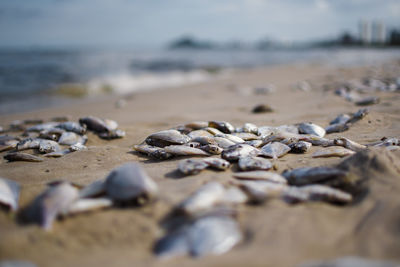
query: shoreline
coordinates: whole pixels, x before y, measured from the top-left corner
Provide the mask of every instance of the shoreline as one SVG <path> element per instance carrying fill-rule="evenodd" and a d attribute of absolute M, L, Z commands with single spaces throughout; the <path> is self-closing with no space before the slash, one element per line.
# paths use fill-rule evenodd
<path fill-rule="evenodd" d="M 0 163 L 0 176 L 13 179 L 23 186 L 20 204 L 23 208 L 44 188 L 47 182 L 57 179 L 71 181 L 85 185 L 95 180 L 103 178 L 115 167 L 129 161 L 138 161 L 158 184 L 161 190 L 159 200 L 153 205 L 140 208 L 109 209 L 70 217 L 55 222 L 53 232 L 46 233 L 36 225 L 19 225 L 7 214 L 0 211 L 0 259 L 22 259 L 29 260 L 41 266 L 137 266 L 174 266 L 178 264 L 186 266 L 244 266 L 291 266 L 312 260 L 354 255 L 370 258 L 400 260 L 396 247 L 399 243 L 399 235 L 392 228 L 386 229 L 387 224 L 392 225 L 393 221 L 379 221 L 380 208 L 372 222 L 357 232 L 364 217 L 375 210 L 380 200 L 369 196 L 359 203 L 344 207 L 318 203 L 302 204 L 293 206 L 273 200 L 260 206 L 239 207 L 241 225 L 249 234 L 249 239 L 226 254 L 198 259 L 178 258 L 167 261 L 161 261 L 155 258 L 151 250 L 155 240 L 162 236 L 161 221 L 175 205 L 206 181 L 215 180 L 226 182 L 232 177 L 232 169 L 222 173 L 207 170 L 197 175 L 179 179 L 174 174 L 180 158 L 158 162 L 131 152 L 133 144 L 139 144 L 151 133 L 192 121 L 206 121 L 217 120 L 228 121 L 237 127 L 249 121 L 259 126 L 268 125 L 274 126 L 311 121 L 322 126 L 328 125 L 329 121 L 341 113 L 355 112 L 360 108 L 338 96 L 323 86 L 334 82 L 364 77 L 383 70 L 380 66 L 339 68 L 316 63 L 273 66 L 240 71 L 226 79 L 214 80 L 204 83 L 160 90 L 136 92 L 125 97 L 126 104 L 118 109 L 115 104 L 122 96 L 103 97 L 57 107 L 53 107 L 15 114 L 0 115 L 0 125 L 4 127 L 14 120 L 39 118 L 46 119 L 57 116 L 68 115 L 75 121 L 84 116 L 90 115 L 116 120 L 127 137 L 110 141 L 102 140 L 89 132 L 88 151 L 72 153 L 57 159 L 47 159 L 40 163 L 20 162 L 7 163 L 3 158 Z M 375 92 L 381 99 L 379 104 L 369 106 L 370 114 L 343 133 L 329 135 L 330 138 L 344 136 L 362 144 L 379 140 L 383 137 L 400 137 L 400 92 Z M 311 151 L 303 156 L 287 155 L 276 162 L 279 173 L 288 168 L 337 164 L 342 159 L 334 158 L 312 158 L 311 154 L 319 148 L 313 146 Z M 252 87 L 268 84 L 276 85 L 276 91 L 263 94 L 255 94 Z M 258 114 L 250 112 L 258 103 L 272 106 L 273 112 Z M 398 190 L 389 190 L 381 197 L 395 202 L 398 197 Z M 296 88 L 296 83 L 306 80 L 311 86 L 311 91 L 303 91 Z M 380 236 L 378 231 L 370 236 L 368 231 L 381 227 L 387 230 Z M 385 65 L 399 67 L 399 60 Z M 400 156 L 397 150 L 393 155 Z"/>

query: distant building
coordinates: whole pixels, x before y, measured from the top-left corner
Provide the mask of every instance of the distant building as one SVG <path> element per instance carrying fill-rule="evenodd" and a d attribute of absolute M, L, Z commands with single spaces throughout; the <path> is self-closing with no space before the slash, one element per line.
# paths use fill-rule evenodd
<path fill-rule="evenodd" d="M 359 37 L 362 44 L 370 44 L 372 39 L 371 29 L 371 25 L 369 21 L 362 20 L 359 24 Z"/>
<path fill-rule="evenodd" d="M 384 23 L 379 21 L 374 21 L 372 27 L 372 39 L 373 43 L 378 44 L 382 44 L 386 43 L 386 30 L 385 25 Z"/>

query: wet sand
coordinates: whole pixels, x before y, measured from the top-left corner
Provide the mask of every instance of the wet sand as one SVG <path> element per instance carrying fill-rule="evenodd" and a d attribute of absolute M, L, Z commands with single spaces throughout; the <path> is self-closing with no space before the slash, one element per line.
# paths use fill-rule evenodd
<path fill-rule="evenodd" d="M 132 145 L 140 143 L 151 133 L 195 120 L 226 120 L 237 126 L 249 121 L 259 126 L 266 125 L 274 126 L 311 121 L 325 127 L 340 113 L 355 112 L 360 108 L 324 89 L 323 84 L 336 80 L 364 77 L 371 74 L 371 67 L 337 68 L 315 65 L 290 65 L 239 71 L 230 77 L 216 80 L 201 84 L 165 90 L 135 93 L 126 98 L 126 105 L 122 108 L 116 108 L 117 96 L 85 101 L 85 103 L 10 115 L 0 117 L 0 125 L 4 126 L 16 119 L 40 118 L 47 119 L 55 116 L 70 115 L 76 122 L 81 116 L 91 115 L 116 120 L 126 132 L 126 138 L 110 141 L 103 140 L 89 132 L 88 151 L 76 152 L 57 159 L 46 159 L 40 163 L 20 162 L 7 162 L 1 158 L 6 153 L 1 153 L 0 176 L 15 180 L 22 185 L 20 206 L 24 207 L 53 180 L 66 180 L 85 185 L 95 180 L 103 178 L 116 166 L 129 161 L 138 161 L 159 185 L 160 193 L 158 202 L 139 208 L 114 208 L 70 217 L 55 222 L 51 232 L 46 232 L 35 225 L 16 224 L 15 215 L 0 211 L 0 259 L 20 259 L 29 260 L 41 266 L 242 266 L 292 266 L 305 261 L 354 255 L 377 259 L 388 259 L 400 261 L 400 196 L 399 152 L 375 151 L 360 159 L 356 158 L 350 167 L 362 177 L 368 177 L 368 193 L 349 206 L 337 206 L 324 203 L 313 203 L 290 205 L 278 200 L 271 200 L 260 206 L 239 206 L 239 221 L 246 235 L 245 241 L 226 254 L 219 256 L 209 256 L 200 259 L 182 258 L 160 261 L 152 253 L 152 247 L 155 241 L 164 234 L 159 224 L 173 207 L 206 181 L 215 180 L 226 183 L 232 178 L 232 170 L 221 172 L 206 170 L 197 175 L 183 178 L 175 171 L 179 159 L 158 162 L 132 152 Z M 379 140 L 383 137 L 400 137 L 400 93 L 379 92 L 373 94 L 381 98 L 380 103 L 370 107 L 370 114 L 343 133 L 327 135 L 330 138 L 344 136 L 360 143 L 367 143 Z M 312 146 L 311 152 L 303 155 L 289 154 L 277 161 L 278 173 L 288 168 L 337 164 L 343 160 L 338 158 L 312 158 L 311 154 L 321 148 Z M 276 92 L 261 95 L 237 89 L 247 86 L 261 86 L 273 83 L 277 88 Z M 251 110 L 258 104 L 268 104 L 275 110 L 270 113 L 253 114 Z M 312 90 L 307 92 L 292 88 L 295 83 L 308 80 L 312 86 Z"/>

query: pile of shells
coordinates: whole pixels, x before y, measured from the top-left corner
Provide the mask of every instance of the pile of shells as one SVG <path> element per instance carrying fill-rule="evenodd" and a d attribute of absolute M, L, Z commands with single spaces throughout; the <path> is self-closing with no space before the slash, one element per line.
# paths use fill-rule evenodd
<path fill-rule="evenodd" d="M 119 205 L 143 205 L 148 203 L 157 197 L 158 189 L 157 185 L 137 163 L 127 163 L 112 170 L 105 179 L 98 180 L 84 187 L 73 183 L 63 181 L 59 181 L 48 184 L 48 188 L 39 195 L 23 210 L 22 215 L 24 221 L 37 224 L 46 230 L 50 230 L 55 219 L 60 217 L 64 217 L 94 210 L 107 208 Z M 16 182 L 5 178 L 0 178 L 0 204 L 10 210 L 14 212 L 18 210 L 20 187 Z"/>
<path fill-rule="evenodd" d="M 125 136 L 125 132 L 118 129 L 118 124 L 114 120 L 102 119 L 91 116 L 79 118 L 79 122 L 70 121 L 68 117 L 63 118 L 59 117 L 55 118 L 48 122 L 41 120 L 35 120 L 15 121 L 10 124 L 8 130 L 2 132 L 8 133 L 0 136 L 0 152 L 11 151 L 3 157 L 9 161 L 21 161 L 38 162 L 43 161 L 42 157 L 36 155 L 20 152 L 29 149 L 34 149 L 45 157 L 59 157 L 75 151 L 86 150 L 85 144 L 89 138 L 84 134 L 89 130 L 97 134 L 100 138 L 109 139 L 121 138 Z M 7 135 L 14 132 L 22 132 L 19 136 Z"/>

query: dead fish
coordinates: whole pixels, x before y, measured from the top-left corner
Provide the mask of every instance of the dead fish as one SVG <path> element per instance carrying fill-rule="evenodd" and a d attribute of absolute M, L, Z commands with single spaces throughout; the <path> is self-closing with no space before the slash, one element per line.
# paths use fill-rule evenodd
<path fill-rule="evenodd" d="M 228 251 L 241 241 L 243 237 L 240 228 L 235 220 L 228 216 L 216 215 L 205 216 L 190 223 L 185 224 L 176 230 L 168 234 L 157 242 L 154 250 L 158 257 L 165 258 L 169 258 L 179 256 L 183 256 L 189 254 L 194 257 L 204 256 L 208 254 L 222 254 Z"/>
<path fill-rule="evenodd" d="M 171 158 L 175 156 L 174 155 L 165 151 L 164 149 L 161 149 L 154 151 L 149 154 L 150 157 L 154 159 L 161 160 L 166 160 Z"/>
<path fill-rule="evenodd" d="M 188 147 L 190 146 L 176 145 L 172 145 L 164 147 L 165 152 L 169 153 L 175 156 L 211 156 L 208 153 L 198 148 Z"/>
<path fill-rule="evenodd" d="M 50 187 L 41 194 L 33 201 L 29 207 L 27 216 L 29 217 L 30 221 L 38 223 L 42 227 L 47 230 L 51 229 L 53 221 L 75 201 L 78 197 L 78 189 L 69 183 L 67 182 L 62 182 L 58 184 Z"/>
<path fill-rule="evenodd" d="M 289 186 L 286 190 L 283 190 L 281 194 L 281 198 L 286 202 L 293 204 L 302 202 L 306 202 L 310 200 L 309 197 L 311 196 L 306 191 L 302 191 L 300 187 L 293 186 Z"/>
<path fill-rule="evenodd" d="M 0 205 L 7 206 L 10 210 L 15 211 L 18 209 L 18 205 L 20 192 L 20 187 L 18 183 L 12 180 L 0 177 Z"/>
<path fill-rule="evenodd" d="M 2 136 L 0 136 L 0 152 L 11 150 L 16 148 L 19 141 L 18 139 L 12 136 L 4 135 Z"/>
<path fill-rule="evenodd" d="M 260 152 L 258 149 L 246 144 L 237 144 L 232 146 L 231 146 L 224 150 L 221 155 L 222 158 L 231 162 L 233 162 L 237 161 L 241 158 L 244 157 L 253 156 L 257 156 Z"/>
<path fill-rule="evenodd" d="M 49 153 L 54 152 L 62 150 L 61 149 L 58 143 L 56 142 L 55 141 L 42 139 L 39 143 L 39 149 L 38 147 L 39 152 L 44 153 Z"/>
<path fill-rule="evenodd" d="M 340 138 L 335 138 L 334 140 L 334 144 L 338 146 L 341 146 L 354 151 L 357 152 L 365 150 L 367 147 L 367 146 L 359 144 L 347 138 L 342 137 Z"/>
<path fill-rule="evenodd" d="M 206 216 L 195 221 L 188 229 L 188 239 L 191 240 L 190 254 L 195 257 L 199 257 L 209 254 L 219 255 L 228 251 L 241 241 L 243 237 L 239 226 L 235 220 L 227 216 Z"/>
<path fill-rule="evenodd" d="M 236 144 L 236 143 L 226 138 L 222 137 L 214 137 L 214 140 L 216 144 L 220 147 L 224 149 L 226 149 Z"/>
<path fill-rule="evenodd" d="M 187 175 L 192 175 L 196 174 L 205 169 L 210 165 L 204 161 L 200 159 L 186 159 L 181 161 L 180 161 L 178 165 L 178 169 L 182 174 Z"/>
<path fill-rule="evenodd" d="M 57 126 L 58 124 L 59 123 L 51 122 L 46 122 L 48 123 L 38 124 L 33 126 L 26 129 L 27 132 L 39 132 L 53 128 Z"/>
<path fill-rule="evenodd" d="M 88 149 L 86 146 L 80 143 L 76 143 L 78 144 L 71 145 L 69 148 L 69 149 L 71 152 L 80 151 L 84 151 Z"/>
<path fill-rule="evenodd" d="M 215 128 L 219 130 L 224 133 L 229 134 L 234 132 L 235 130 L 235 129 L 229 122 L 219 121 L 209 121 L 209 125 L 207 126 Z"/>
<path fill-rule="evenodd" d="M 69 205 L 67 209 L 62 212 L 63 215 L 71 215 L 79 213 L 87 212 L 95 210 L 102 209 L 112 206 L 113 204 L 112 200 L 102 197 L 104 198 L 96 198 L 92 199 L 88 198 L 80 199 L 75 200 L 71 205 Z"/>
<path fill-rule="evenodd" d="M 150 135 L 146 138 L 146 142 L 147 144 L 159 147 L 163 147 L 171 145 L 182 145 L 192 140 L 189 139 L 191 138 L 186 135 L 180 133 L 179 131 L 175 130 L 162 130 L 164 131 L 157 132 Z"/>
<path fill-rule="evenodd" d="M 49 157 L 58 158 L 66 155 L 67 154 L 71 153 L 72 151 L 68 148 L 69 149 L 65 149 L 58 151 L 56 151 L 44 154 L 43 156 L 45 157 Z"/>
<path fill-rule="evenodd" d="M 309 149 L 311 148 L 312 144 L 308 142 L 302 141 L 298 141 L 298 142 L 290 144 L 289 143 L 290 150 L 291 148 L 290 153 L 295 153 L 300 154 L 308 152 Z"/>
<path fill-rule="evenodd" d="M 345 124 L 351 119 L 350 115 L 346 114 L 341 114 L 339 115 L 329 123 L 330 125 L 337 124 Z"/>
<path fill-rule="evenodd" d="M 141 153 L 148 155 L 153 152 L 161 149 L 161 148 L 149 145 L 145 143 L 140 143 L 142 144 L 134 145 L 133 148 L 134 150 Z"/>
<path fill-rule="evenodd" d="M 315 135 L 320 137 L 324 137 L 326 132 L 325 131 L 323 128 L 313 123 L 300 123 L 298 127 L 300 133 L 307 134 Z"/>
<path fill-rule="evenodd" d="M 202 145 L 198 142 L 189 142 L 183 145 L 188 146 L 194 148 L 200 148 L 201 146 Z"/>
<path fill-rule="evenodd" d="M 59 144 L 64 145 L 73 145 L 78 143 L 83 144 L 85 144 L 87 140 L 87 136 L 82 136 L 77 134 L 73 132 L 69 132 L 65 131 L 60 137 L 58 141 Z"/>
<path fill-rule="evenodd" d="M 270 157 L 271 158 L 276 159 L 285 155 L 290 151 L 290 147 L 282 143 L 278 142 L 273 142 L 263 146 L 260 150 L 260 156 Z"/>
<path fill-rule="evenodd" d="M 196 130 L 192 131 L 186 135 L 188 136 L 192 139 L 196 138 L 197 137 L 212 137 L 213 135 L 207 131 L 205 130 L 199 129 L 201 130 Z"/>
<path fill-rule="evenodd" d="M 244 143 L 245 141 L 241 138 L 237 136 L 230 134 L 219 134 L 215 135 L 215 138 L 220 137 L 227 139 L 231 141 L 236 144 Z"/>
<path fill-rule="evenodd" d="M 117 202 L 129 202 L 133 200 L 138 202 L 139 198 L 147 200 L 154 198 L 157 195 L 158 191 L 157 185 L 140 166 L 136 163 L 126 163 L 112 170 L 105 180 L 106 192 L 109 197 L 113 200 Z"/>
<path fill-rule="evenodd" d="M 197 137 L 191 140 L 191 142 L 197 142 L 201 144 L 202 145 L 217 145 L 217 142 L 215 140 L 213 136 L 212 137 L 202 136 L 201 137 Z"/>
<path fill-rule="evenodd" d="M 364 109 L 359 109 L 356 113 L 352 114 L 352 116 L 350 120 L 349 119 L 348 123 L 354 123 L 359 120 L 363 119 L 369 112 L 369 109 L 367 108 L 362 108 Z"/>
<path fill-rule="evenodd" d="M 32 155 L 30 154 L 18 152 L 13 152 L 5 155 L 4 158 L 5 159 L 11 162 L 12 161 L 22 161 L 35 162 L 39 162 L 43 161 L 43 159 L 37 156 Z"/>
<path fill-rule="evenodd" d="M 91 198 L 100 196 L 105 194 L 106 191 L 105 180 L 101 179 L 102 180 L 97 180 L 91 183 L 83 188 L 79 191 L 79 198 Z"/>
<path fill-rule="evenodd" d="M 240 138 L 245 141 L 257 140 L 261 138 L 257 135 L 252 133 L 241 132 L 237 132 L 239 133 L 235 133 L 231 134 L 233 135 Z"/>
<path fill-rule="evenodd" d="M 77 122 L 67 121 L 68 122 L 63 122 L 58 124 L 56 127 L 57 128 L 63 129 L 67 131 L 72 132 L 79 134 L 84 134 L 86 131 L 86 126 L 82 126 L 78 123 Z"/>
<path fill-rule="evenodd" d="M 79 123 L 82 125 L 86 125 L 85 126 L 88 130 L 93 131 L 97 133 L 101 133 L 110 131 L 111 130 L 107 124 L 106 125 L 105 121 L 97 117 L 92 116 L 88 116 L 79 119 Z"/>
<path fill-rule="evenodd" d="M 254 124 L 250 123 L 245 123 L 242 127 L 237 130 L 237 132 L 248 133 L 252 133 L 257 135 L 258 131 L 258 127 Z"/>
<path fill-rule="evenodd" d="M 263 180 L 240 180 L 237 185 L 248 195 L 249 202 L 256 203 L 261 203 L 265 201 L 268 197 L 272 197 L 280 195 L 285 189 L 286 191 L 288 187 L 286 184 L 278 183 L 271 182 Z"/>
<path fill-rule="evenodd" d="M 17 151 L 20 151 L 30 149 L 38 149 L 40 144 L 41 140 L 45 140 L 44 139 L 32 138 L 29 138 L 19 141 L 17 145 L 16 146 Z"/>
<path fill-rule="evenodd" d="M 326 147 L 335 145 L 334 140 L 329 139 L 320 137 L 319 136 L 311 135 L 305 135 L 301 137 L 301 140 L 304 141 L 308 142 L 315 146 L 321 146 Z"/>
<path fill-rule="evenodd" d="M 326 127 L 325 130 L 327 134 L 332 133 L 339 132 L 343 132 L 348 130 L 350 124 L 348 123 L 335 123 L 337 124 L 332 124 Z"/>
<path fill-rule="evenodd" d="M 398 146 L 400 143 L 398 139 L 396 138 L 388 138 L 378 143 L 373 145 L 375 147 L 383 147 L 394 146 Z"/>
<path fill-rule="evenodd" d="M 109 140 L 113 139 L 117 139 L 125 137 L 126 134 L 125 131 L 119 129 L 115 129 L 107 132 L 98 133 L 98 136 L 103 139 Z"/>
<path fill-rule="evenodd" d="M 248 202 L 249 199 L 246 193 L 241 189 L 236 186 L 231 186 L 225 190 L 225 193 L 221 201 L 223 203 L 235 205 L 239 204 L 243 204 L 247 202 Z"/>
<path fill-rule="evenodd" d="M 342 191 L 338 189 L 332 188 L 328 186 L 322 185 L 308 185 L 306 186 L 300 187 L 300 190 L 307 193 L 309 196 L 308 195 L 309 200 L 316 201 L 325 201 L 335 203 L 348 203 L 352 201 L 352 195 L 346 192 Z"/>
<path fill-rule="evenodd" d="M 207 131 L 210 133 L 214 136 L 218 134 L 223 134 L 223 132 L 218 129 L 217 129 L 213 127 L 207 127 L 203 129 Z"/>
<path fill-rule="evenodd" d="M 216 145 L 208 144 L 206 145 L 202 145 L 199 147 L 198 148 L 210 154 L 217 155 L 221 154 L 223 150 L 221 147 L 220 147 Z"/>
<path fill-rule="evenodd" d="M 290 184 L 295 185 L 299 185 L 297 186 L 320 182 L 333 179 L 340 178 L 347 176 L 347 172 L 336 168 L 328 167 L 302 167 L 304 168 L 299 168 L 291 170 L 284 171 L 282 175 L 287 179 Z"/>
<path fill-rule="evenodd" d="M 275 183 L 283 184 L 287 184 L 287 180 L 281 175 L 273 172 L 267 171 L 247 171 L 249 172 L 244 172 L 234 173 L 233 176 L 238 179 L 251 180 L 263 180 Z"/>
<path fill-rule="evenodd" d="M 220 202 L 225 193 L 225 189 L 221 183 L 217 182 L 208 182 L 201 187 L 191 195 L 187 198 L 178 206 L 178 210 L 182 211 L 188 215 L 195 215 L 197 212 L 206 210 Z"/>
<path fill-rule="evenodd" d="M 356 101 L 355 100 L 355 104 L 359 106 L 363 106 L 375 104 L 379 103 L 380 99 L 379 97 L 372 96 L 369 96 L 361 98 Z"/>
<path fill-rule="evenodd" d="M 197 130 L 202 129 L 208 127 L 208 124 L 210 124 L 206 121 L 195 121 L 187 123 L 184 126 L 188 128 L 190 128 L 194 130 Z"/>
<path fill-rule="evenodd" d="M 250 141 L 245 141 L 245 145 L 246 144 L 250 145 L 256 148 L 257 148 L 261 147 L 264 143 L 263 140 L 254 140 Z"/>
<path fill-rule="evenodd" d="M 345 147 L 331 146 L 333 147 L 326 148 L 315 152 L 312 156 L 313 158 L 324 157 L 345 157 L 349 155 L 355 154 L 355 152 L 351 150 L 344 148 Z"/>
<path fill-rule="evenodd" d="M 219 158 L 214 158 L 211 157 L 207 158 L 201 159 L 204 160 L 202 161 L 208 164 L 208 167 L 210 167 L 214 169 L 221 170 L 225 170 L 229 168 L 230 167 L 230 163 L 227 161 L 223 159 Z"/>
<path fill-rule="evenodd" d="M 238 165 L 239 169 L 243 171 L 260 170 L 268 170 L 272 168 L 273 166 L 271 162 L 267 159 L 259 157 L 241 157 L 240 159 L 239 157 Z"/>
<path fill-rule="evenodd" d="M 59 135 L 53 134 L 51 134 L 46 131 L 43 131 L 39 133 L 38 138 L 51 140 L 54 141 L 58 141 L 59 137 Z"/>

